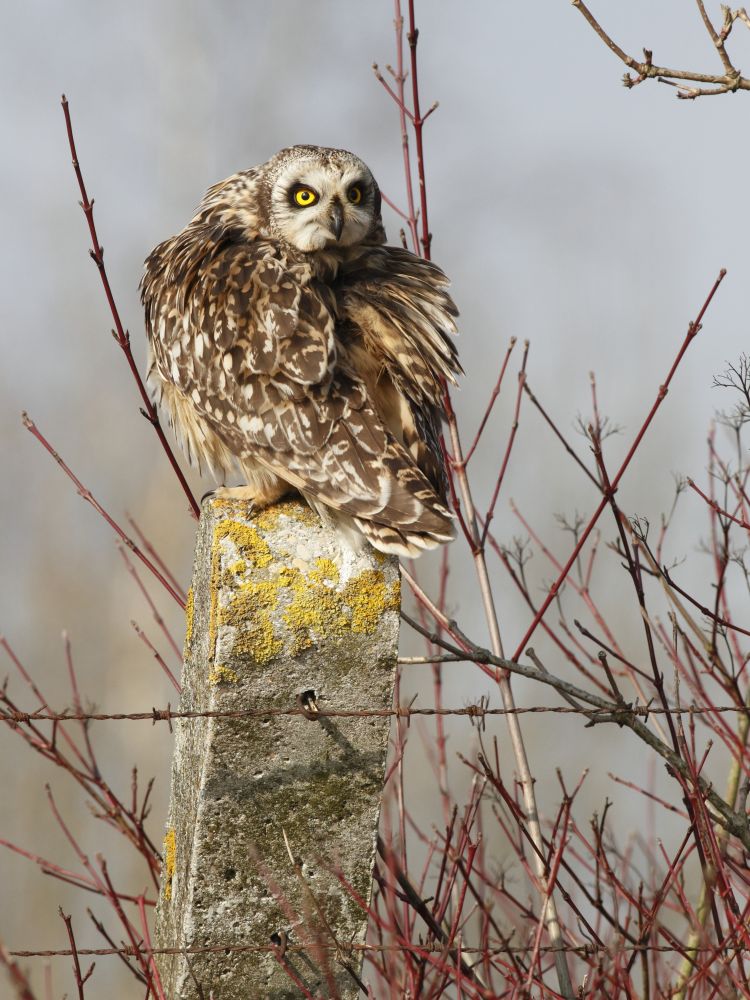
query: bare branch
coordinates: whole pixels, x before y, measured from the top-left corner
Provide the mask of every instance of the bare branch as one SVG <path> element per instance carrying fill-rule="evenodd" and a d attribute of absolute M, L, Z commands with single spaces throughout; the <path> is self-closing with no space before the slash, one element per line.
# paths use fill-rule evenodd
<path fill-rule="evenodd" d="M 703 73 L 697 71 L 671 68 L 653 64 L 651 50 L 644 48 L 644 60 L 640 61 L 627 54 L 608 34 L 597 19 L 582 0 L 571 0 L 572 5 L 577 8 L 601 40 L 635 75 L 625 74 L 622 84 L 631 89 L 649 78 L 678 88 L 678 98 L 691 100 L 701 96 L 708 96 L 741 90 L 750 90 L 750 79 L 743 76 L 733 65 L 725 47 L 725 41 L 731 29 L 723 28 L 721 32 L 717 32 L 706 12 L 702 0 L 697 0 L 698 7 L 706 29 L 721 59 L 724 69 L 722 74 Z M 731 13 L 731 23 L 738 17 L 748 24 L 748 16 L 743 10 Z M 702 87 L 688 87 L 687 82 L 709 85 Z"/>

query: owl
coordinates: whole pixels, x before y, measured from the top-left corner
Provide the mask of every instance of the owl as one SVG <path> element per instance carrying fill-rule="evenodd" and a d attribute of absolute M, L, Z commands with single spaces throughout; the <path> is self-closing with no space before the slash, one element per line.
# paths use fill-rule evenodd
<path fill-rule="evenodd" d="M 349 151 L 297 145 L 279 152 L 264 164 L 236 174 L 208 189 L 191 222 L 177 235 L 159 244 L 147 258 L 141 286 L 149 345 L 148 383 L 156 403 L 166 414 L 190 462 L 210 472 L 219 484 L 238 476 L 244 485 L 223 491 L 262 507 L 296 491 L 323 517 L 332 521 L 349 541 L 361 542 L 363 535 L 377 550 L 409 557 L 452 539 L 454 533 L 440 441 L 444 383 L 462 373 L 453 340 L 457 310 L 447 290 L 449 280 L 437 266 L 385 241 L 379 188 L 368 166 Z"/>

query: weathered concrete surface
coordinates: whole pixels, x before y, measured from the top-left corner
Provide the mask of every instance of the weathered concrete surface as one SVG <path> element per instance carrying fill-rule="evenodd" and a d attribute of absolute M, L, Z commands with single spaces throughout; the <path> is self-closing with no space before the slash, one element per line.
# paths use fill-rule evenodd
<path fill-rule="evenodd" d="M 338 869 L 361 897 L 368 900 L 390 722 L 389 717 L 321 719 L 271 715 L 261 718 L 176 720 L 171 802 L 165 842 L 165 868 L 157 913 L 156 946 L 268 945 L 271 939 L 289 943 L 283 960 L 314 997 L 359 997 L 355 979 L 342 963 L 359 972 L 361 953 L 347 953 L 348 944 L 363 942 L 366 922 L 360 909 L 329 869 Z M 300 695 L 313 690 L 319 709 L 391 708 L 397 651 L 400 597 L 397 561 L 368 548 L 356 555 L 304 505 L 284 502 L 253 516 L 245 502 L 210 499 L 203 503 L 187 619 L 181 710 L 220 711 L 294 706 Z M 305 995 L 270 952 L 221 952 L 159 958 L 159 966 L 167 997 L 225 1000 L 291 1000 Z M 331 931 L 343 949 L 321 952 L 320 945 L 332 946 Z"/>

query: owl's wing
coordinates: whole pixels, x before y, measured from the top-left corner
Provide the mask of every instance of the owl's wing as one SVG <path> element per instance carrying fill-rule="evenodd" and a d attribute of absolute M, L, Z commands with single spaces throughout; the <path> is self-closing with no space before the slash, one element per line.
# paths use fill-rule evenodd
<path fill-rule="evenodd" d="M 447 495 L 447 480 L 440 442 L 444 380 L 456 384 L 456 376 L 462 373 L 453 338 L 456 332 L 457 309 L 448 292 L 449 281 L 438 266 L 398 247 L 374 246 L 343 268 L 338 284 L 341 317 L 359 331 L 370 355 L 377 357 L 410 411 L 410 420 L 403 420 L 403 443 L 443 499 Z"/>
<path fill-rule="evenodd" d="M 372 246 L 343 268 L 338 284 L 342 314 L 372 340 L 371 348 L 382 356 L 391 378 L 407 397 L 420 406 L 426 403 L 440 406 L 443 392 L 442 379 L 456 384 L 456 376 L 462 373 L 454 341 L 458 311 L 448 291 L 449 280 L 438 266 L 400 247 Z"/>
<path fill-rule="evenodd" d="M 332 289 L 315 279 L 307 262 L 289 259 L 273 242 L 219 241 L 196 272 L 174 247 L 164 246 L 148 264 L 142 290 L 158 373 L 178 388 L 242 464 L 243 459 L 253 460 L 319 502 L 352 516 L 373 541 L 396 550 L 430 546 L 453 537 L 450 514 L 407 450 L 386 431 L 361 381 L 338 361 L 335 336 L 336 304 Z"/>

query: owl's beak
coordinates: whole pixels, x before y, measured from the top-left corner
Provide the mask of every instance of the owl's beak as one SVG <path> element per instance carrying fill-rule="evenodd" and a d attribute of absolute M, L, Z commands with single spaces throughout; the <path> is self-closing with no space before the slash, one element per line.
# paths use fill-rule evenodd
<path fill-rule="evenodd" d="M 344 224 L 343 206 L 338 202 L 334 202 L 331 211 L 331 216 L 329 222 L 329 227 L 337 242 L 340 238 Z"/>

